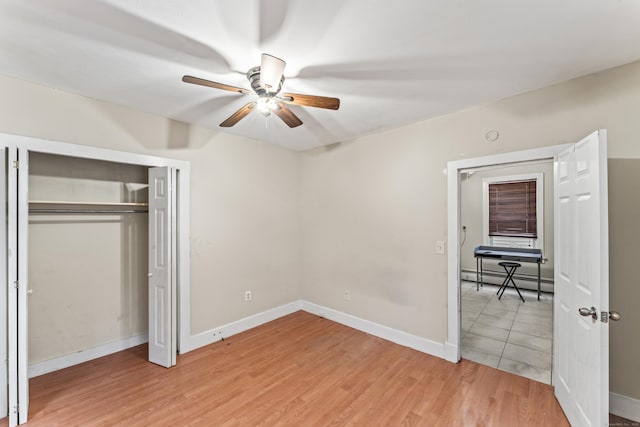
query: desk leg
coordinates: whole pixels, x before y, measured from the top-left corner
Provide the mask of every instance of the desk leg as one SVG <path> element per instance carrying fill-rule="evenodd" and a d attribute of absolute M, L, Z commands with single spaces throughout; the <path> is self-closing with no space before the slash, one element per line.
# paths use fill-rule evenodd
<path fill-rule="evenodd" d="M 541 263 L 537 263 L 538 267 L 538 301 L 540 301 L 541 287 Z"/>
<path fill-rule="evenodd" d="M 477 293 L 479 290 L 479 258 L 476 257 L 476 283 Z"/>

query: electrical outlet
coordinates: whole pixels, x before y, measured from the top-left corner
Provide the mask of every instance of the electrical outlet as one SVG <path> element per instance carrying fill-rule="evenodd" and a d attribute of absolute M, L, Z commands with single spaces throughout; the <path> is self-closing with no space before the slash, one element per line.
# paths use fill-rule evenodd
<path fill-rule="evenodd" d="M 250 291 L 245 291 L 244 296 L 245 303 L 246 302 L 248 302 L 252 300 L 252 292 Z"/>
<path fill-rule="evenodd" d="M 445 254 L 445 241 L 436 241 L 436 254 Z"/>
<path fill-rule="evenodd" d="M 344 300 L 345 300 L 349 301 L 350 299 L 350 292 L 349 290 L 345 290 L 344 293 Z"/>

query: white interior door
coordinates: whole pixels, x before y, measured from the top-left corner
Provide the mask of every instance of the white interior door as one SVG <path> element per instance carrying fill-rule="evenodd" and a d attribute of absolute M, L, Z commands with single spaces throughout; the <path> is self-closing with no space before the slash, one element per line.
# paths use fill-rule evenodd
<path fill-rule="evenodd" d="M 608 364 L 608 323 L 602 320 L 602 312 L 608 312 L 608 213 L 606 131 L 600 130 L 583 139 L 559 155 L 555 163 L 555 253 L 556 257 L 554 311 L 554 362 L 553 381 L 556 396 L 572 426 L 606 426 L 608 422 Z M 579 308 L 594 308 L 594 317 L 579 315 Z"/>
<path fill-rule="evenodd" d="M 167 167 L 158 167 L 149 169 L 149 301 L 149 361 L 165 367 L 176 365 L 176 345 L 175 304 L 174 294 L 176 273 L 175 263 L 176 253 L 175 225 L 176 221 L 174 183 L 175 185 L 175 171 Z"/>

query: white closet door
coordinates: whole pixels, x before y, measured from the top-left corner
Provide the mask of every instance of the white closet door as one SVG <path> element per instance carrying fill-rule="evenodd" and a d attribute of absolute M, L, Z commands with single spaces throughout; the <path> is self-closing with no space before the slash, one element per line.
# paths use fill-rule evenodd
<path fill-rule="evenodd" d="M 18 280 L 17 271 L 17 179 L 17 173 L 14 167 L 17 161 L 17 150 L 10 148 L 7 152 L 7 181 L 6 194 L 8 202 L 7 207 L 7 282 L 7 345 L 8 405 L 9 427 L 15 427 L 18 423 L 18 358 L 17 335 L 18 330 L 17 299 L 17 290 L 14 284 Z"/>
<path fill-rule="evenodd" d="M 28 279 L 28 236 L 29 194 L 28 190 L 29 170 L 29 161 L 27 148 L 18 148 L 18 155 L 19 165 L 18 172 L 18 197 L 17 216 L 19 241 L 18 248 L 18 279 L 19 285 L 17 290 L 18 308 L 18 323 L 17 338 L 18 360 L 18 420 L 19 424 L 27 423 L 29 404 L 28 350 L 28 290 L 29 286 Z"/>
<path fill-rule="evenodd" d="M 0 360 L 7 360 L 8 356 L 7 351 L 7 292 L 0 292 Z M 0 203 L 5 207 L 7 203 L 7 190 L 6 192 L 8 170 L 7 165 L 7 147 L 0 146 Z M 8 289 L 8 262 L 7 245 L 0 243 L 0 286 L 4 289 Z M 0 418 L 8 415 L 8 388 L 3 386 L 0 389 Z M 7 220 L 6 209 L 0 209 L 0 242 L 7 242 Z M 0 384 L 8 384 L 7 371 L 7 363 L 0 363 Z"/>
<path fill-rule="evenodd" d="M 10 427 L 27 422 L 29 405 L 28 360 L 28 323 L 27 281 L 28 203 L 28 151 L 24 149 L 18 149 L 10 147 L 7 152 L 6 162 L 7 166 L 7 240 L 7 278 L 8 282 L 7 303 L 7 349 L 8 407 L 9 423 Z"/>
<path fill-rule="evenodd" d="M 175 366 L 176 352 L 175 309 L 175 299 L 173 295 L 175 287 L 175 259 L 176 255 L 175 246 L 175 172 L 167 167 L 149 168 L 149 267 L 149 361 L 165 367 Z"/>

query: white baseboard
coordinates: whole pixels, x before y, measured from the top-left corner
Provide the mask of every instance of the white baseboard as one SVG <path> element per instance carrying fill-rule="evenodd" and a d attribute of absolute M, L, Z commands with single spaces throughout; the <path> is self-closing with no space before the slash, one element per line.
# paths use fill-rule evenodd
<path fill-rule="evenodd" d="M 44 361 L 30 364 L 28 370 L 29 378 L 31 378 L 88 361 L 120 351 L 148 342 L 148 336 L 145 334 L 120 340 L 115 342 L 109 343 L 67 355 Z"/>
<path fill-rule="evenodd" d="M 268 322 L 295 312 L 301 310 L 301 301 L 294 301 L 294 302 L 247 317 L 210 330 L 199 333 L 190 337 L 187 349 L 181 349 L 181 353 L 185 353 L 221 340 L 222 339 L 240 333 Z"/>
<path fill-rule="evenodd" d="M 453 363 L 458 363 L 460 360 L 459 352 L 458 350 L 459 346 L 451 343 L 447 341 L 444 345 L 444 356 L 445 360 L 446 360 Z"/>
<path fill-rule="evenodd" d="M 219 341 L 223 338 L 237 334 L 300 310 L 315 314 L 367 333 L 416 350 L 441 358 L 450 359 L 445 357 L 445 344 L 423 338 L 347 314 L 303 300 L 299 300 L 219 327 L 191 336 L 189 340 L 189 348 L 183 352 L 190 351 Z M 457 349 L 453 346 L 454 350 L 449 350 L 451 360 L 457 362 L 455 354 Z"/>
<path fill-rule="evenodd" d="M 640 400 L 610 392 L 609 397 L 609 412 L 613 414 L 636 422 L 640 422 Z"/>
<path fill-rule="evenodd" d="M 445 348 L 444 344 L 420 337 L 395 329 L 366 320 L 309 302 L 301 300 L 302 310 L 337 322 L 350 327 L 407 347 L 441 358 L 445 358 Z"/>

